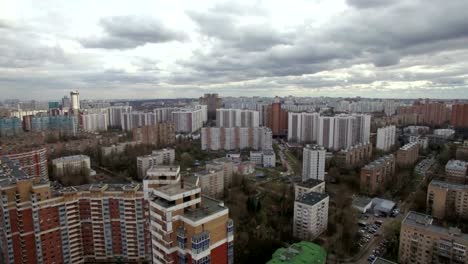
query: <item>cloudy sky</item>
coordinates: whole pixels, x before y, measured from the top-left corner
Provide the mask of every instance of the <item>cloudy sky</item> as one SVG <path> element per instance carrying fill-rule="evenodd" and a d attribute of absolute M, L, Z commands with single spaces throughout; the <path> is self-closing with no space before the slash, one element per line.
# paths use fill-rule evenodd
<path fill-rule="evenodd" d="M 206 92 L 217 92 L 224 96 L 272 96 L 276 95 L 319 96 L 356 96 L 398 98 L 430 97 L 437 98 L 468 98 L 468 37 L 467 0 L 263 0 L 238 1 L 170 0 L 96 1 L 0 0 L 0 99 L 19 98 L 44 100 L 61 97 L 73 89 L 79 89 L 82 98 L 142 98 L 197 97 Z"/>

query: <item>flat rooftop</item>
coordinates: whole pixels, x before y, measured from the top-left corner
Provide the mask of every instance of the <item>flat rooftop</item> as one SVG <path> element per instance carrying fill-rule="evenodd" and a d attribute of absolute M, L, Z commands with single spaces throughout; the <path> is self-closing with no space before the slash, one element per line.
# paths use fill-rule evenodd
<path fill-rule="evenodd" d="M 468 162 L 460 160 L 449 160 L 446 165 L 446 169 L 451 169 L 466 170 L 468 167 Z"/>
<path fill-rule="evenodd" d="M 413 142 L 409 143 L 404 145 L 405 146 L 400 147 L 400 150 L 408 150 L 412 148 L 419 143 L 417 142 Z"/>
<path fill-rule="evenodd" d="M 378 159 L 375 160 L 364 166 L 363 169 L 372 169 L 381 165 L 389 161 L 394 159 L 394 155 L 392 154 L 384 156 L 383 156 Z"/>
<path fill-rule="evenodd" d="M 305 241 L 301 241 L 301 242 L 294 244 L 287 248 L 279 248 L 273 253 L 272 258 L 267 264 L 278 264 L 282 263 L 297 264 L 326 264 L 326 257 L 327 253 L 323 248 L 316 244 L 309 242 Z"/>
<path fill-rule="evenodd" d="M 412 211 L 410 211 L 407 215 L 403 221 L 403 225 L 404 224 L 417 228 L 429 230 L 435 233 L 463 240 L 468 241 L 468 234 L 461 233 L 460 229 L 452 227 L 447 228 L 433 224 L 433 220 L 432 216 Z"/>
<path fill-rule="evenodd" d="M 296 199 L 298 202 L 310 205 L 314 205 L 318 203 L 329 196 L 328 194 L 324 193 L 311 192 L 309 193 L 304 194 Z"/>
<path fill-rule="evenodd" d="M 224 210 L 228 210 L 228 209 L 224 204 L 223 202 L 209 197 L 203 196 L 202 195 L 201 203 L 201 207 L 194 209 L 189 209 L 184 212 L 184 217 L 189 219 L 193 221 L 197 221 L 222 211 Z"/>
<path fill-rule="evenodd" d="M 361 207 L 365 207 L 371 203 L 372 203 L 372 198 L 364 196 L 359 196 L 355 198 L 352 203 L 353 206 Z"/>
<path fill-rule="evenodd" d="M 448 182 L 439 180 L 432 180 L 429 185 L 430 186 L 432 186 L 440 188 L 444 188 L 454 190 L 466 190 L 468 189 L 468 185 L 461 184 L 457 183 Z"/>
<path fill-rule="evenodd" d="M 324 150 L 326 149 L 322 146 L 313 144 L 308 144 L 304 147 L 307 149 L 312 150 Z"/>
<path fill-rule="evenodd" d="M 88 159 L 88 160 L 90 159 L 89 156 L 83 155 L 74 155 L 72 156 L 68 156 L 62 157 L 52 160 L 53 163 L 58 162 L 76 161 L 78 161 Z"/>
<path fill-rule="evenodd" d="M 316 186 L 322 183 L 324 183 L 325 182 L 320 180 L 314 179 L 309 179 L 305 181 L 299 180 L 295 183 L 299 186 L 307 188 L 311 188 Z"/>

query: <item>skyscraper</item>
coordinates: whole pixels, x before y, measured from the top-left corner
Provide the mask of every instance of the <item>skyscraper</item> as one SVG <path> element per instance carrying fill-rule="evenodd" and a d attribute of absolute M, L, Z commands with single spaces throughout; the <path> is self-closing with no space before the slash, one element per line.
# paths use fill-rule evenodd
<path fill-rule="evenodd" d="M 77 91 L 72 91 L 70 92 L 71 102 L 71 109 L 75 111 L 79 110 L 80 108 L 80 103 L 79 92 Z"/>
<path fill-rule="evenodd" d="M 335 124 L 334 117 L 320 116 L 319 119 L 319 126 L 318 130 L 317 143 L 322 146 L 329 149 L 333 148 L 334 142 L 334 132 Z"/>
<path fill-rule="evenodd" d="M 326 150 L 322 146 L 314 145 L 307 145 L 303 149 L 303 159 L 302 180 L 305 181 L 312 179 L 319 180 L 323 181 L 325 173 L 325 160 Z"/>
<path fill-rule="evenodd" d="M 388 151 L 395 143 L 395 137 L 396 127 L 394 126 L 386 126 L 388 127 L 378 128 L 377 133 L 377 137 L 376 148 L 384 151 Z"/>
<path fill-rule="evenodd" d="M 211 120 L 215 120 L 216 118 L 216 109 L 223 107 L 222 106 L 222 99 L 220 98 L 219 97 L 217 93 L 207 93 L 203 95 L 205 96 L 199 98 L 199 104 L 203 105 L 207 105 L 208 119 Z"/>

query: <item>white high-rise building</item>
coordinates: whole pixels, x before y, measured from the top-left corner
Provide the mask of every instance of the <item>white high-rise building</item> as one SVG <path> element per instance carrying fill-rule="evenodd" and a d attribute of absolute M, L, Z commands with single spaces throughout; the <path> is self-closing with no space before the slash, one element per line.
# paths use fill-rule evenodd
<path fill-rule="evenodd" d="M 94 132 L 99 131 L 107 131 L 108 125 L 109 127 L 107 109 L 101 109 L 98 111 L 96 111 L 88 113 L 83 113 L 82 116 L 82 126 L 84 131 Z"/>
<path fill-rule="evenodd" d="M 317 141 L 318 145 L 324 146 L 325 148 L 332 149 L 334 145 L 334 134 L 335 122 L 334 117 L 323 116 L 319 116 L 319 123 Z"/>
<path fill-rule="evenodd" d="M 127 113 L 132 111 L 132 107 L 130 106 L 112 106 L 108 108 L 109 120 L 109 126 L 117 128 L 122 128 L 122 117 L 123 113 Z"/>
<path fill-rule="evenodd" d="M 80 103 L 79 92 L 77 91 L 72 91 L 70 92 L 71 102 L 71 109 L 74 110 L 79 110 L 80 108 Z"/>
<path fill-rule="evenodd" d="M 288 141 L 292 142 L 303 143 L 313 143 L 317 142 L 318 138 L 319 128 L 319 113 L 300 113 L 288 112 Z"/>
<path fill-rule="evenodd" d="M 335 117 L 334 135 L 333 148 L 335 150 L 346 149 L 350 147 L 355 143 L 357 143 L 353 139 L 353 132 L 357 130 L 357 125 L 356 120 L 354 117 L 346 115 L 339 115 Z"/>
<path fill-rule="evenodd" d="M 298 113 L 290 112 L 288 114 L 288 142 L 294 142 L 298 143 L 302 141 L 302 113 Z"/>
<path fill-rule="evenodd" d="M 229 128 L 232 127 L 259 127 L 259 113 L 258 111 L 238 109 L 216 109 L 216 121 L 217 127 L 225 127 Z"/>
<path fill-rule="evenodd" d="M 172 119 L 175 125 L 176 133 L 193 133 L 197 131 L 203 127 L 203 123 L 207 121 L 207 105 L 198 105 L 193 108 L 182 109 L 178 111 L 172 112 Z"/>
<path fill-rule="evenodd" d="M 205 127 L 201 129 L 201 144 L 202 150 L 230 150 L 251 148 L 256 150 L 263 149 L 261 150 L 272 149 L 272 133 L 270 129 L 265 127 L 246 128 L 244 127 L 222 128 L 212 127 Z"/>
<path fill-rule="evenodd" d="M 295 200 L 294 205 L 293 235 L 298 239 L 312 241 L 326 231 L 328 226 L 328 220 L 329 198 L 328 193 L 310 192 L 300 196 Z"/>
<path fill-rule="evenodd" d="M 355 114 L 351 115 L 355 118 L 356 123 L 353 130 L 353 145 L 357 143 L 362 143 L 369 142 L 370 138 L 370 136 L 371 116 L 367 114 Z"/>
<path fill-rule="evenodd" d="M 386 127 L 378 128 L 377 131 L 377 135 L 376 148 L 385 151 L 389 151 L 391 148 L 395 143 L 396 127 L 394 126 L 388 126 Z"/>
<path fill-rule="evenodd" d="M 314 145 L 307 145 L 303 149 L 303 157 L 302 180 L 305 181 L 312 179 L 319 180 L 323 181 L 325 176 L 325 162 L 326 150 L 322 146 Z"/>

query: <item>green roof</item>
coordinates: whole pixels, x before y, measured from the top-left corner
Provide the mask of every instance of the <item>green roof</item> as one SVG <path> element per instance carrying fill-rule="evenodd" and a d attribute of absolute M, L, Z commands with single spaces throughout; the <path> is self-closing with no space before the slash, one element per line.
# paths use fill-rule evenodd
<path fill-rule="evenodd" d="M 316 244 L 307 241 L 303 241 L 292 245 L 288 248 L 280 248 L 276 250 L 272 256 L 272 259 L 266 264 L 278 264 L 282 263 L 301 264 L 326 264 L 326 252 L 323 248 Z"/>

